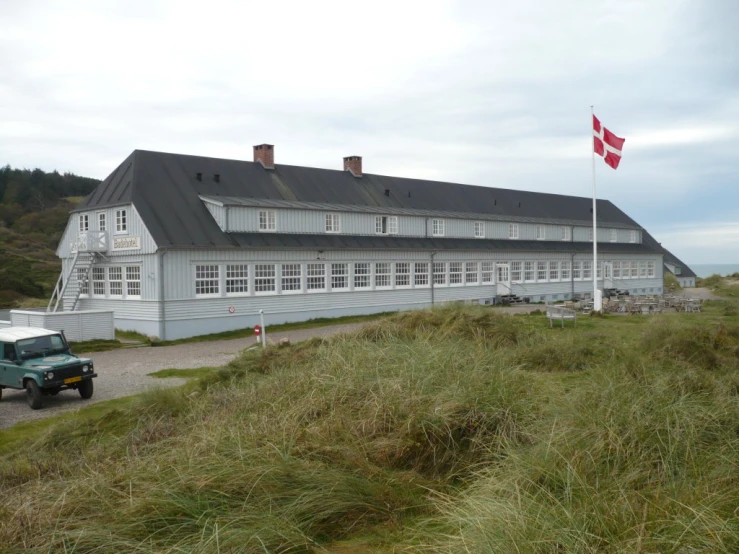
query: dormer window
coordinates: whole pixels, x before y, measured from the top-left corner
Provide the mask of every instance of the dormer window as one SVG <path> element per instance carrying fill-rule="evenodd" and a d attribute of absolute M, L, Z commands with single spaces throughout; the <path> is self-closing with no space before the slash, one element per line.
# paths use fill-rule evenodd
<path fill-rule="evenodd" d="M 629 242 L 632 243 L 636 243 L 637 241 L 637 231 L 631 230 L 629 236 Z"/>
<path fill-rule="evenodd" d="M 546 237 L 545 232 L 545 227 L 542 225 L 537 225 L 536 228 L 536 240 L 545 240 Z"/>
<path fill-rule="evenodd" d="M 561 226 L 561 240 L 564 241 L 570 241 L 571 239 L 571 231 L 570 227 L 565 226 Z"/>
<path fill-rule="evenodd" d="M 509 223 L 509 239 L 518 239 L 519 237 L 519 229 L 518 224 L 513 223 Z"/>
<path fill-rule="evenodd" d="M 259 231 L 276 231 L 276 212 L 273 210 L 259 210 Z"/>
<path fill-rule="evenodd" d="M 340 221 L 339 214 L 325 214 L 325 233 L 340 233 Z"/>
<path fill-rule="evenodd" d="M 375 216 L 375 234 L 398 234 L 398 216 Z"/>
<path fill-rule="evenodd" d="M 485 236 L 485 226 L 484 222 L 475 222 L 475 228 L 474 230 L 475 234 L 475 238 L 484 238 Z"/>
<path fill-rule="evenodd" d="M 616 229 L 612 229 L 611 231 L 610 229 L 610 242 L 617 242 L 617 231 Z"/>
<path fill-rule="evenodd" d="M 438 237 L 444 236 L 445 232 L 445 223 L 443 219 L 432 219 L 432 235 Z"/>

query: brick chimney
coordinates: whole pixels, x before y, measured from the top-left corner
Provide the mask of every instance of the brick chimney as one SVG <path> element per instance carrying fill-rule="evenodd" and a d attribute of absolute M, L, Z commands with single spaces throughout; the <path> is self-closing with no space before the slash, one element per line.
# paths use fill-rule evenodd
<path fill-rule="evenodd" d="M 258 162 L 266 169 L 274 169 L 274 146 L 270 144 L 262 144 L 253 146 L 253 153 L 254 163 Z"/>
<path fill-rule="evenodd" d="M 343 158 L 344 166 L 344 171 L 348 171 L 355 177 L 362 177 L 362 156 L 349 156 Z"/>

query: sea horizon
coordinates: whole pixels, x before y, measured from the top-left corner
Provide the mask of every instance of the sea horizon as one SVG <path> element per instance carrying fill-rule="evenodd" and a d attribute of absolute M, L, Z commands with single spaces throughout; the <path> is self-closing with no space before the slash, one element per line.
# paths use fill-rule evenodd
<path fill-rule="evenodd" d="M 735 263 L 731 264 L 689 264 L 689 267 L 695 272 L 698 277 L 704 278 L 716 274 L 724 276 L 739 272 L 739 263 Z"/>

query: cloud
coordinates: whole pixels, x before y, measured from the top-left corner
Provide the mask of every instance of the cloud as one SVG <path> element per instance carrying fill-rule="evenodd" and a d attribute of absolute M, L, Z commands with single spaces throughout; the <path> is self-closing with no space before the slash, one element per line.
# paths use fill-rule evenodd
<path fill-rule="evenodd" d="M 344 154 L 363 155 L 367 172 L 587 196 L 591 193 L 590 104 L 607 127 L 627 139 L 622 165 L 615 173 L 600 162 L 596 168 L 599 197 L 608 198 L 650 230 L 679 222 L 729 221 L 739 198 L 735 177 L 739 172 L 735 144 L 739 131 L 739 75 L 736 71 L 738 12 L 731 2 L 692 2 L 685 0 L 603 3 L 574 0 L 473 1 L 460 3 L 441 1 L 350 3 L 333 0 L 318 2 L 283 2 L 134 0 L 124 3 L 102 3 L 92 0 L 11 0 L 1 3 L 0 79 L 0 164 L 72 171 L 102 179 L 134 148 L 251 159 L 251 145 L 267 141 L 276 145 L 276 163 L 339 168 Z"/>

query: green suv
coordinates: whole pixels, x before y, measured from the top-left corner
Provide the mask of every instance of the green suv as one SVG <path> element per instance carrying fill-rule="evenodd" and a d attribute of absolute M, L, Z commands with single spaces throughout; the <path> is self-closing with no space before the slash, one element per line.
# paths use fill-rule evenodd
<path fill-rule="evenodd" d="M 84 400 L 93 396 L 93 378 L 96 377 L 91 359 L 79 358 L 71 353 L 70 348 L 63 334 L 55 331 L 29 327 L 10 327 L 0 329 L 0 399 L 4 388 L 25 389 L 29 406 L 33 409 L 41 409 L 44 395 L 57 395 L 61 390 L 76 389 Z"/>

